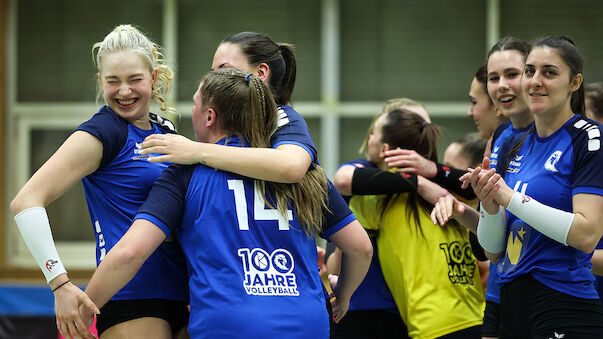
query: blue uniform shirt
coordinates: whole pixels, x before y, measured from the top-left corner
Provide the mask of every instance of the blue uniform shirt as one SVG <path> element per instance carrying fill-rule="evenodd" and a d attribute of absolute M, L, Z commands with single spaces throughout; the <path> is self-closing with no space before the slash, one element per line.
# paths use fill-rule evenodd
<path fill-rule="evenodd" d="M 501 148 L 505 141 L 518 134 L 522 135 L 532 127 L 533 123 L 522 129 L 515 129 L 510 121 L 502 124 L 496 129 L 493 135 L 492 145 L 490 159 L 490 168 L 496 169 L 498 161 L 498 156 Z M 490 262 L 488 282 L 487 283 L 486 300 L 497 303 L 500 303 L 500 289 L 496 281 L 497 263 Z"/>
<path fill-rule="evenodd" d="M 289 207 L 287 220 L 276 210 L 267 207 L 255 180 L 201 165 L 189 166 L 173 166 L 167 169 L 158 180 L 136 217 L 151 221 L 169 236 L 176 230 L 187 259 L 190 274 L 191 314 L 189 329 L 192 338 L 262 337 L 315 338 L 327 338 L 329 334 L 329 321 L 325 306 L 321 280 L 316 269 L 317 261 L 315 241 L 301 230 L 296 212 Z M 330 204 L 342 207 L 328 214 L 324 234 L 328 237 L 355 219 L 340 196 L 333 196 Z M 220 141 L 231 146 L 239 146 L 238 138 L 232 137 Z"/>
<path fill-rule="evenodd" d="M 603 173 L 600 169 L 603 159 L 600 137 L 601 126 L 597 123 L 576 114 L 558 130 L 546 138 L 539 137 L 535 131 L 529 134 L 517 155 L 510 162 L 505 175 L 505 182 L 512 188 L 546 205 L 566 211 L 572 212 L 572 196 L 581 193 L 603 195 Z M 498 284 L 504 284 L 524 274 L 530 274 L 538 281 L 556 290 L 579 298 L 592 299 L 598 298 L 590 263 L 592 253 L 585 253 L 572 247 L 561 244 L 543 235 L 507 211 L 507 247 L 504 257 L 498 262 Z M 511 146 L 515 144 L 521 135 L 517 135 L 504 144 L 501 154 L 507 154 Z M 499 154 L 500 162 L 507 160 Z"/>
<path fill-rule="evenodd" d="M 148 135 L 167 132 L 157 123 L 152 123 L 151 130 L 142 130 L 122 119 L 106 105 L 88 121 L 82 124 L 76 129 L 90 133 L 103 143 L 103 156 L 99 169 L 82 179 L 89 212 L 96 239 L 96 259 L 98 265 L 105 255 L 121 238 L 129 228 L 138 209 L 145 200 L 153 184 L 167 166 L 165 163 L 153 163 L 143 159 L 136 159 L 138 146 Z M 162 244 L 145 263 L 134 278 L 120 291 L 111 300 L 118 300 L 157 298 L 184 301 L 188 301 L 187 277 L 184 257 L 179 245 L 170 239 Z"/>

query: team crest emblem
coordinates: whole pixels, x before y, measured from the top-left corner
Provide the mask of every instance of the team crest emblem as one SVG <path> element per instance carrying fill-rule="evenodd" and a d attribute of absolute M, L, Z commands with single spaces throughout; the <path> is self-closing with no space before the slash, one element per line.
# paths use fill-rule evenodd
<path fill-rule="evenodd" d="M 547 171 L 554 172 L 558 172 L 558 171 L 555 166 L 559 160 L 562 154 L 562 151 L 558 150 L 551 154 L 545 163 L 544 167 Z"/>

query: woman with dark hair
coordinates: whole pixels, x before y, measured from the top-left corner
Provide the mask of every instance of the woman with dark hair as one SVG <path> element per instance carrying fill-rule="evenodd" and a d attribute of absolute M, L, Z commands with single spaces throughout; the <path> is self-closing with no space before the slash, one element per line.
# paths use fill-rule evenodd
<path fill-rule="evenodd" d="M 598 169 L 603 160 L 600 141 L 601 125 L 584 117 L 583 60 L 579 51 L 572 41 L 564 37 L 546 37 L 534 41 L 527 57 L 521 84 L 526 103 L 535 116 L 534 126 L 528 133 L 515 135 L 501 146 L 496 172 L 488 169 L 488 159 L 464 178 L 466 184 L 471 184 L 481 201 L 482 211 L 478 227 L 478 239 L 493 261 L 498 261 L 498 282 L 501 287 L 499 338 L 600 338 L 603 334 L 603 311 L 590 269 L 592 253 L 603 233 L 603 173 Z"/>

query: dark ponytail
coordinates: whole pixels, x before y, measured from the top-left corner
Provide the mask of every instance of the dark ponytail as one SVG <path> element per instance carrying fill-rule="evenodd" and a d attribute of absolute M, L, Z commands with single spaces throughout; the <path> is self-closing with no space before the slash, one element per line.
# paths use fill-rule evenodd
<path fill-rule="evenodd" d="M 285 67 L 284 74 L 280 83 L 274 87 L 279 89 L 275 90 L 276 98 L 277 103 L 281 103 L 286 104 L 290 103 L 295 84 L 296 78 L 296 61 L 294 53 L 294 46 L 290 44 L 282 43 L 278 43 L 279 49 L 286 68 Z"/>
<path fill-rule="evenodd" d="M 269 37 L 259 33 L 253 32 L 239 32 L 224 39 L 221 43 L 231 43 L 239 46 L 248 63 L 255 66 L 264 63 L 268 65 L 269 69 L 269 83 L 274 95 L 276 103 L 282 105 L 289 104 L 290 102 L 296 79 L 296 62 L 293 49 L 293 45 L 282 43 L 277 44 Z"/>
<path fill-rule="evenodd" d="M 382 142 L 388 144 L 390 149 L 401 148 L 414 150 L 422 156 L 437 163 L 437 146 L 441 138 L 442 134 L 440 127 L 435 124 L 426 122 L 421 116 L 407 109 L 401 108 L 385 113 L 385 122 L 381 128 Z M 407 201 L 408 218 L 409 224 L 413 219 L 418 231 L 422 235 L 422 230 L 419 221 L 419 207 L 428 214 L 434 206 L 416 194 L 410 194 Z M 392 199 L 394 195 L 390 194 L 382 200 L 380 205 L 383 213 L 386 210 L 389 203 Z"/>

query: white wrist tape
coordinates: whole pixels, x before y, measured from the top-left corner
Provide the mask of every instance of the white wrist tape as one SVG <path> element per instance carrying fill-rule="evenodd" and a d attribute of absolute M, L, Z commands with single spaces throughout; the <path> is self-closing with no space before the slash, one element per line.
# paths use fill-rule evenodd
<path fill-rule="evenodd" d="M 567 246 L 567 236 L 571 227 L 575 214 L 551 207 L 543 204 L 529 197 L 515 191 L 508 205 L 507 210 L 538 231 L 548 237 Z"/>
<path fill-rule="evenodd" d="M 478 224 L 477 233 L 479 243 L 484 249 L 486 251 L 493 254 L 497 254 L 503 252 L 505 248 L 505 241 L 506 229 L 504 217 L 499 206 L 499 212 L 493 215 L 489 214 L 482 208 L 480 208 L 480 216 Z"/>
<path fill-rule="evenodd" d="M 22 211 L 14 217 L 18 227 L 26 244 L 45 276 L 48 283 L 59 275 L 66 272 L 57 252 L 53 239 L 46 209 L 42 207 L 33 207 Z"/>

